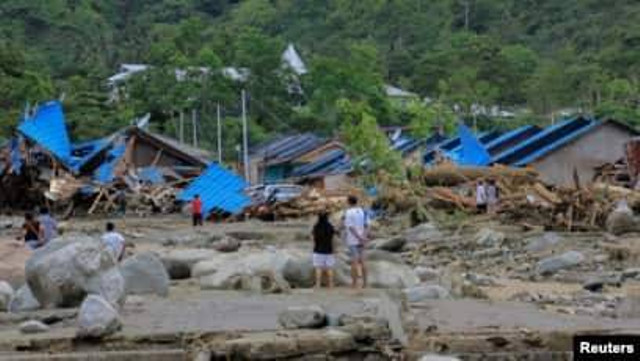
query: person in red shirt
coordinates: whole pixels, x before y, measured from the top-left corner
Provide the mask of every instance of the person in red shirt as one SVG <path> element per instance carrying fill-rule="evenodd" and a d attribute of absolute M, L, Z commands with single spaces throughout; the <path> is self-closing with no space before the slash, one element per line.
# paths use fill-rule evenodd
<path fill-rule="evenodd" d="M 202 202 L 199 195 L 196 194 L 193 199 L 191 203 L 192 213 L 193 225 L 194 227 L 203 225 L 202 204 Z"/>

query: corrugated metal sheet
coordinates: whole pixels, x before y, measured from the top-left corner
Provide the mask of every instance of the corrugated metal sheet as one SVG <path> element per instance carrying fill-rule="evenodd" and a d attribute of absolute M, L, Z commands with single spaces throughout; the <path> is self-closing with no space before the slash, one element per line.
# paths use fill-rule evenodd
<path fill-rule="evenodd" d="M 214 163 L 208 167 L 201 175 L 190 183 L 185 190 L 179 193 L 178 199 L 186 202 L 191 201 L 196 194 L 200 195 L 203 205 L 203 212 L 207 215 L 213 212 L 218 212 L 236 214 L 240 213 L 244 208 L 250 204 L 250 199 L 242 193 L 246 185 L 245 181 L 240 177 L 229 171 L 224 169 Z"/>
<path fill-rule="evenodd" d="M 115 146 L 109 152 L 105 161 L 95 170 L 93 178 L 95 181 L 101 184 L 106 184 L 112 182 L 115 178 L 114 174 L 115 168 L 117 164 L 121 159 L 123 157 L 126 150 L 126 144 L 120 143 Z"/>
<path fill-rule="evenodd" d="M 351 162 L 347 154 L 342 150 L 333 150 L 320 156 L 310 163 L 297 167 L 292 174 L 293 177 L 303 177 L 349 173 L 352 169 Z"/>
<path fill-rule="evenodd" d="M 52 101 L 38 107 L 34 116 L 30 118 L 24 118 L 18 128 L 19 132 L 32 141 L 38 144 L 49 152 L 67 166 L 70 159 L 72 147 L 69 138 L 61 104 L 57 101 Z"/>
<path fill-rule="evenodd" d="M 510 131 L 502 135 L 496 139 L 490 142 L 486 145 L 487 151 L 493 156 L 497 155 L 505 150 L 515 146 L 542 131 L 542 128 L 534 125 L 526 125 Z"/>
<path fill-rule="evenodd" d="M 560 122 L 547 128 L 525 141 L 516 146 L 505 151 L 493 158 L 492 163 L 496 163 L 517 166 L 524 166 L 552 151 L 571 141 L 594 128 L 601 123 L 589 118 L 581 117 L 577 117 Z"/>
<path fill-rule="evenodd" d="M 154 184 L 154 185 L 161 184 L 165 183 L 164 175 L 161 169 L 153 166 L 138 168 L 137 174 L 140 180 L 144 182 Z"/>
<path fill-rule="evenodd" d="M 424 164 L 428 165 L 432 164 L 435 159 L 436 152 L 439 150 L 447 154 L 453 155 L 453 158 L 457 158 L 460 157 L 462 150 L 462 145 L 460 137 L 455 137 L 435 145 L 432 145 L 425 154 L 424 158 Z M 487 132 L 479 133 L 478 139 L 481 144 L 485 145 L 491 142 L 500 137 L 501 133 L 498 131 L 491 131 Z"/>
<path fill-rule="evenodd" d="M 268 164 L 277 164 L 290 161 L 302 155 L 311 151 L 324 144 L 326 141 L 310 133 L 304 133 L 280 138 L 257 147 L 257 148 L 252 151 L 252 156 L 256 156 L 263 157 Z"/>

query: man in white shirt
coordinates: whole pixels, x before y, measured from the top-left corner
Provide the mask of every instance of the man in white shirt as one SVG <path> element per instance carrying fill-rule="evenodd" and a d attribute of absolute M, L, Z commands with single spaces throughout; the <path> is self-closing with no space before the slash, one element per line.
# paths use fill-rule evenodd
<path fill-rule="evenodd" d="M 117 262 L 121 261 L 124 255 L 125 247 L 125 240 L 122 235 L 115 231 L 115 225 L 109 221 L 106 225 L 106 232 L 101 238 L 102 242 L 112 255 Z"/>
<path fill-rule="evenodd" d="M 483 180 L 479 180 L 476 187 L 476 206 L 478 213 L 486 213 L 487 211 L 487 197 L 486 188 L 485 184 Z"/>
<path fill-rule="evenodd" d="M 363 209 L 357 205 L 359 200 L 354 196 L 348 197 L 349 208 L 345 212 L 344 216 L 345 240 L 351 261 L 352 288 L 357 287 L 357 280 L 362 277 L 362 287 L 366 287 L 367 279 L 366 269 L 363 256 L 364 246 L 367 240 L 366 233 L 366 215 Z"/>

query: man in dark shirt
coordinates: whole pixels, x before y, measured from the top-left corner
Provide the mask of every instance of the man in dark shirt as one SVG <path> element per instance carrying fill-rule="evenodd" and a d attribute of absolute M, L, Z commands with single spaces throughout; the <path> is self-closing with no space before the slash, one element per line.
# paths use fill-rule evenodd
<path fill-rule="evenodd" d="M 316 288 L 320 288 L 322 283 L 322 276 L 324 272 L 328 280 L 328 287 L 333 289 L 333 268 L 335 264 L 335 258 L 333 254 L 333 240 L 335 233 L 335 229 L 329 221 L 329 217 L 327 213 L 323 213 L 319 215 L 317 223 L 314 226 L 312 234 L 314 242 L 313 259 L 313 263 L 315 270 Z"/>

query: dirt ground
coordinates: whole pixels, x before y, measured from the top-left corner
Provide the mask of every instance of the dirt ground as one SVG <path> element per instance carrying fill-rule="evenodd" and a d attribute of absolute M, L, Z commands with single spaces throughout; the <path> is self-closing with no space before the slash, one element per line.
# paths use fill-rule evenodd
<path fill-rule="evenodd" d="M 637 330 L 640 314 L 624 317 L 610 316 L 616 310 L 609 308 L 627 298 L 640 294 L 640 280 L 630 280 L 616 286 L 607 285 L 596 295 L 585 293 L 582 286 L 585 279 L 600 274 L 621 274 L 625 269 L 639 266 L 640 239 L 635 235 L 611 239 L 601 233 L 579 234 L 559 234 L 563 241 L 551 249 L 530 253 L 521 251 L 530 241 L 542 233 L 499 224 L 483 218 L 443 230 L 443 241 L 401 253 L 411 267 L 427 265 L 446 275 L 451 272 L 476 273 L 491 278 L 488 284 L 471 284 L 476 291 L 452 295 L 454 299 L 429 300 L 409 305 L 394 293 L 394 299 L 405 306 L 405 329 L 411 336 L 411 348 L 433 351 L 433 338 L 458 335 L 515 334 L 529 332 L 551 333 L 560 330 L 571 333 L 580 330 Z M 169 298 L 160 298 L 153 296 L 131 297 L 122 314 L 124 326 L 121 337 L 134 337 L 189 332 L 220 332 L 277 330 L 277 314 L 289 306 L 320 304 L 332 314 L 352 314 L 361 312 L 387 296 L 385 290 L 353 290 L 343 288 L 327 291 L 323 290 L 299 289 L 289 294 L 261 294 L 233 291 L 201 291 L 195 280 L 173 281 Z M 242 247 L 312 249 L 309 234 L 311 220 L 304 220 L 269 223 L 254 221 L 239 223 L 208 224 L 203 228 L 193 229 L 186 218 L 177 215 L 145 218 L 130 217 L 113 219 L 117 227 L 133 246 L 132 252 L 187 248 L 208 248 L 212 241 L 226 235 L 243 241 Z M 24 264 L 31 253 L 14 240 L 20 220 L 15 218 L 13 229 L 0 229 L 0 278 L 18 286 L 24 282 Z M 47 334 L 23 336 L 16 329 L 16 318 L 0 317 L 0 339 L 4 344 L 32 340 L 74 337 L 74 318 L 58 323 Z M 560 272 L 552 277 L 539 277 L 532 272 L 538 260 L 575 249 L 585 253 L 586 261 L 577 268 Z M 65 233 L 83 233 L 99 236 L 107 219 L 78 218 L 61 224 Z M 482 227 L 504 232 L 506 238 L 496 252 L 491 253 L 474 243 L 474 236 Z M 406 226 L 400 220 L 391 222 L 375 232 L 381 238 L 395 237 Z"/>

